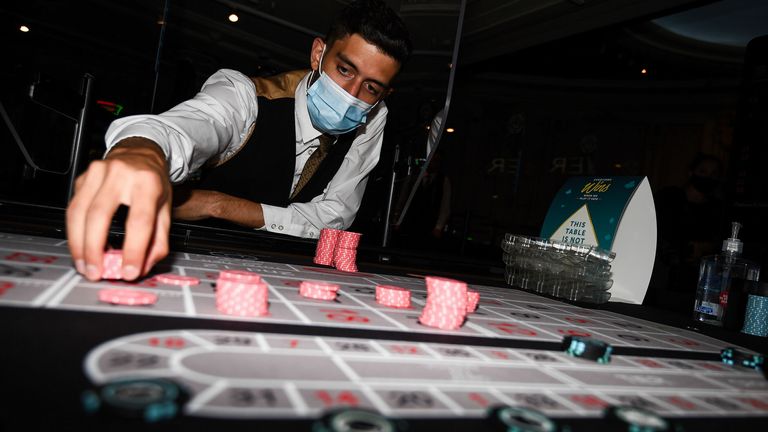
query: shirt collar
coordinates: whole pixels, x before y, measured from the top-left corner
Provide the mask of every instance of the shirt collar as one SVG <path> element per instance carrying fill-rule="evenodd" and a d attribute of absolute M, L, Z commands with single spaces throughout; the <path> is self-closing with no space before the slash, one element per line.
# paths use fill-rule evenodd
<path fill-rule="evenodd" d="M 318 138 L 323 133 L 314 128 L 308 113 L 307 104 L 307 85 L 311 75 L 309 71 L 299 83 L 295 92 L 295 112 L 296 136 L 298 143 L 306 145 Z"/>

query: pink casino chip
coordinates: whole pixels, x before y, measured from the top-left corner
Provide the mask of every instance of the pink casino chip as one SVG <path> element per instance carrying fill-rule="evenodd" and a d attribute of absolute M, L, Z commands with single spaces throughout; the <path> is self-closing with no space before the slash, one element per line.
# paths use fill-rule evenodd
<path fill-rule="evenodd" d="M 378 285 L 376 288 L 376 300 L 379 304 L 390 307 L 399 308 L 409 308 L 411 305 L 411 292 L 407 289 L 395 286 L 385 285 Z"/>
<path fill-rule="evenodd" d="M 156 294 L 144 291 L 125 289 L 103 289 L 98 292 L 99 301 L 106 303 L 130 306 L 139 306 L 155 304 L 158 298 Z"/>
<path fill-rule="evenodd" d="M 321 231 L 316 250 L 315 256 L 313 262 L 317 264 L 330 266 L 333 265 L 333 257 L 339 235 L 342 231 L 334 229 L 324 228 Z"/>
<path fill-rule="evenodd" d="M 354 249 L 358 247 L 362 234 L 354 232 L 346 231 L 342 231 L 339 235 L 337 243 L 337 248 Z"/>
<path fill-rule="evenodd" d="M 156 275 L 155 279 L 159 282 L 164 284 L 180 286 L 186 286 L 197 285 L 201 282 L 198 278 L 189 276 L 185 276 L 171 273 Z"/>
<path fill-rule="evenodd" d="M 356 261 L 356 249 L 351 249 L 341 248 L 337 247 L 335 251 L 333 260 L 335 267 L 339 270 L 347 272 L 357 272 Z"/>
<path fill-rule="evenodd" d="M 421 324 L 446 330 L 455 330 L 461 327 L 465 321 L 469 306 L 469 296 L 466 283 L 456 280 L 442 277 L 432 276 L 426 276 L 425 281 L 427 288 L 427 297 L 426 304 L 419 318 Z"/>
<path fill-rule="evenodd" d="M 230 279 L 225 279 L 220 277 L 217 281 L 216 286 L 216 307 L 222 313 L 228 315 L 246 317 L 254 317 L 267 315 L 269 306 L 268 295 L 269 292 L 267 284 L 262 282 L 256 283 L 246 282 Z"/>
<path fill-rule="evenodd" d="M 231 280 L 240 282 L 251 283 L 256 284 L 261 283 L 261 275 L 253 272 L 241 270 L 221 270 L 219 273 L 219 280 Z"/>
<path fill-rule="evenodd" d="M 123 257 L 122 250 L 111 249 L 104 252 L 102 266 L 102 279 L 118 280 L 122 278 L 122 267 Z"/>
<path fill-rule="evenodd" d="M 337 297 L 337 292 L 340 288 L 338 284 L 316 281 L 302 281 L 299 287 L 299 294 L 304 297 L 320 300 L 333 300 Z"/>

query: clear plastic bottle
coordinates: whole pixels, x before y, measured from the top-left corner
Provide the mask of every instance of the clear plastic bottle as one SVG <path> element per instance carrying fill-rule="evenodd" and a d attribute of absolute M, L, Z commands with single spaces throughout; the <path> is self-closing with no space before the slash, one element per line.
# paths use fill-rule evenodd
<path fill-rule="evenodd" d="M 737 237 L 742 224 L 733 221 L 731 237 L 723 241 L 723 245 L 721 254 L 707 256 L 702 258 L 694 308 L 694 320 L 739 331 L 743 325 L 747 297 L 753 286 L 757 284 L 759 280 L 760 267 L 756 264 L 741 257 L 743 244 Z"/>

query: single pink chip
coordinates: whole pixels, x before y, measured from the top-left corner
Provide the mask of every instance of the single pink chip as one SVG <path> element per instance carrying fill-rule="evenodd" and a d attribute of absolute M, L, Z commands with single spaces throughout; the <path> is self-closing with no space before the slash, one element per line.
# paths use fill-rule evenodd
<path fill-rule="evenodd" d="M 157 302 L 157 295 L 149 292 L 136 290 L 124 289 L 103 289 L 98 292 L 99 301 L 107 303 L 130 306 L 149 305 Z"/>
<path fill-rule="evenodd" d="M 164 284 L 174 285 L 181 286 L 198 285 L 201 281 L 195 277 L 179 275 L 171 273 L 156 275 L 155 278 L 156 280 Z"/>
<path fill-rule="evenodd" d="M 102 279 L 111 279 L 115 280 L 122 279 L 122 267 L 123 257 L 122 250 L 111 249 L 104 252 L 102 264 Z"/>
<path fill-rule="evenodd" d="M 219 274 L 219 279 L 231 280 L 250 283 L 261 283 L 261 276 L 258 274 L 253 272 L 241 270 L 221 270 Z"/>
<path fill-rule="evenodd" d="M 340 285 L 333 283 L 329 282 L 310 280 L 300 282 L 300 287 L 304 287 L 310 289 L 316 289 L 321 290 L 332 291 L 336 292 L 340 289 Z"/>

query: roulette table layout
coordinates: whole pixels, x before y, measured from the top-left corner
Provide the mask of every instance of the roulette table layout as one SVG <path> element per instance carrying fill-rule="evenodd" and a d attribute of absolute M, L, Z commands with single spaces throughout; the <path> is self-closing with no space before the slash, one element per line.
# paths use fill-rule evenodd
<path fill-rule="evenodd" d="M 749 347 L 673 325 L 617 312 L 615 307 L 569 303 L 516 289 L 499 282 L 468 283 L 469 288 L 481 293 L 478 307 L 456 331 L 421 325 L 418 315 L 428 299 L 424 276 L 432 273 L 428 265 L 419 272 L 388 271 L 387 265 L 369 265 L 361 258 L 358 272 L 345 272 L 311 263 L 311 242 L 305 246 L 305 255 L 186 251 L 178 247 L 146 277 L 133 283 L 114 280 L 88 281 L 75 272 L 64 239 L 58 236 L 0 232 L 0 316 L 5 347 L 1 362 L 5 393 L 0 425 L 13 431 L 38 422 L 65 430 L 91 426 L 129 429 L 149 424 L 114 410 L 84 408 L 84 397 L 115 383 L 137 380 L 167 380 L 182 390 L 185 397 L 174 400 L 173 412 L 151 427 L 199 430 L 215 427 L 309 430 L 329 411 L 356 407 L 401 422 L 402 430 L 488 430 L 488 413 L 497 406 L 513 406 L 545 415 L 560 430 L 595 430 L 606 422 L 607 407 L 631 407 L 660 416 L 680 430 L 757 430 L 768 423 L 768 382 L 760 369 L 724 364 L 720 351 L 729 346 L 750 355 L 762 354 L 760 345 Z M 268 287 L 269 313 L 254 318 L 222 314 L 216 307 L 216 278 L 223 269 L 256 272 Z M 562 343 L 565 336 L 599 339 L 613 347 L 611 360 L 604 363 L 564 353 Z M 148 305 L 119 305 L 99 300 L 99 292 L 107 288 L 153 293 L 157 300 Z M 410 308 L 391 308 L 376 302 L 376 285 L 398 286 L 412 292 Z M 322 281 L 340 285 L 335 300 L 315 300 L 298 295 L 301 281 Z M 200 283 L 170 284 L 157 275 L 172 273 Z"/>

